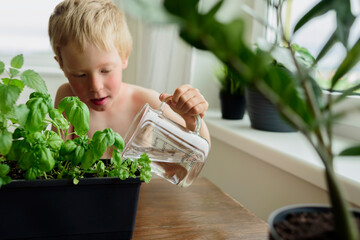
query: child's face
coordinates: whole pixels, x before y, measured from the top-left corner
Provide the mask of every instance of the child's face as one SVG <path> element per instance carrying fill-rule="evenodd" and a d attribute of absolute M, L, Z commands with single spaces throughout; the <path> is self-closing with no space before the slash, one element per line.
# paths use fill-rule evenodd
<path fill-rule="evenodd" d="M 76 95 L 91 108 L 97 111 L 104 111 L 110 108 L 113 102 L 118 98 L 122 79 L 122 70 L 127 67 L 127 59 L 123 62 L 113 44 L 109 51 L 102 50 L 91 44 L 87 45 L 84 52 L 79 52 L 78 48 L 73 44 L 70 43 L 61 50 L 62 60 L 62 65 L 61 67 L 69 81 L 71 87 L 75 95 Z"/>

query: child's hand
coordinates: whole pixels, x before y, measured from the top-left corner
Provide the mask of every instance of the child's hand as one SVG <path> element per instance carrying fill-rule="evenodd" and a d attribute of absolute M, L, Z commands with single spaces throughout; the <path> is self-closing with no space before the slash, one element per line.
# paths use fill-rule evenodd
<path fill-rule="evenodd" d="M 187 127 L 192 130 L 195 128 L 195 120 L 194 115 L 200 115 L 200 117 L 203 117 L 208 108 L 208 103 L 199 91 L 199 90 L 187 84 L 186 84 L 177 88 L 174 92 L 172 96 L 166 93 L 161 94 L 159 98 L 161 102 L 162 101 L 166 101 L 172 109 L 174 111 L 183 117 L 186 123 Z"/>

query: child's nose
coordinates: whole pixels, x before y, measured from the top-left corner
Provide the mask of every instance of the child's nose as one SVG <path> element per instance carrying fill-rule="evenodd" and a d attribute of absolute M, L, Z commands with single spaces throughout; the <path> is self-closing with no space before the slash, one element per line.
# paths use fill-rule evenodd
<path fill-rule="evenodd" d="M 103 87 L 103 82 L 100 76 L 92 75 L 91 74 L 89 81 L 90 79 L 90 90 L 96 92 L 100 91 Z"/>

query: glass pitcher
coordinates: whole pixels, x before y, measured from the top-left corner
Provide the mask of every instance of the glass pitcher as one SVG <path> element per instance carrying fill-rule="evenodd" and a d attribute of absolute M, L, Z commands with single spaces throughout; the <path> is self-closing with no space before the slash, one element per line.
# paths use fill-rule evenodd
<path fill-rule="evenodd" d="M 207 140 L 200 136 L 199 131 L 201 127 L 201 119 L 199 115 L 196 116 L 196 126 L 194 131 L 190 131 L 182 126 L 163 115 L 163 108 L 166 102 L 162 102 L 161 107 L 157 110 L 152 109 L 147 102 L 134 119 L 124 139 L 126 144 L 122 154 L 123 158 L 137 158 L 144 153 L 148 154 L 151 161 L 152 172 L 174 184 L 183 187 L 188 187 L 196 179 L 205 163 L 209 150 L 209 144 Z"/>

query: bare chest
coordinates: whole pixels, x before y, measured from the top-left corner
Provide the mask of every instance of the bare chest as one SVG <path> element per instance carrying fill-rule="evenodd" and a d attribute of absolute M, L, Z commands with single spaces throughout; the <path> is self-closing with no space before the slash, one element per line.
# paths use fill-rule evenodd
<path fill-rule="evenodd" d="M 113 131 L 118 133 L 124 138 L 127 131 L 130 126 L 135 115 L 133 112 L 129 112 L 125 113 L 117 112 L 118 113 L 110 114 L 103 113 L 91 114 L 90 117 L 90 128 L 88 134 L 89 137 L 93 137 L 92 136 L 95 132 L 99 130 L 101 131 L 107 128 L 111 128 Z"/>

